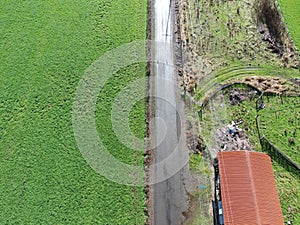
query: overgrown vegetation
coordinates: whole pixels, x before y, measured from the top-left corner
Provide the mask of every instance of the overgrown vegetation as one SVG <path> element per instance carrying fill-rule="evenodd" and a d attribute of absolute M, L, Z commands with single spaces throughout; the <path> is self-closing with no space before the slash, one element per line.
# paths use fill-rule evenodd
<path fill-rule="evenodd" d="M 192 201 L 193 206 L 190 211 L 191 215 L 188 220 L 186 224 L 192 225 L 201 224 L 212 224 L 213 220 L 211 212 L 211 204 L 212 196 L 211 192 L 212 190 L 211 181 L 212 171 L 209 160 L 205 157 L 199 153 L 197 154 L 192 154 L 190 158 L 190 167 L 192 175 L 194 180 L 197 180 L 197 184 Z"/>
<path fill-rule="evenodd" d="M 183 25 L 180 31 L 183 47 L 187 48 L 187 53 L 186 57 L 187 61 L 182 69 L 182 82 L 186 87 L 188 91 L 197 93 L 197 88 L 201 88 L 205 83 L 203 79 L 209 77 L 213 77 L 218 74 L 218 70 L 230 67 L 238 67 L 236 71 L 246 68 L 259 67 L 266 64 L 274 66 L 279 66 L 280 60 L 278 56 L 268 49 L 268 44 L 262 40 L 261 35 L 259 34 L 254 11 L 254 0 L 244 1 L 214 1 L 196 0 L 193 2 L 181 1 L 181 16 L 180 20 Z"/>
<path fill-rule="evenodd" d="M 179 30 L 182 45 L 187 51 L 183 58 L 185 65 L 178 71 L 186 91 L 190 93 L 199 110 L 202 103 L 206 101 L 222 84 L 236 81 L 249 84 L 260 90 L 280 95 L 289 93 L 296 96 L 299 91 L 299 86 L 293 85 L 299 77 L 299 69 L 294 69 L 299 66 L 298 54 L 291 40 L 276 4 L 274 0 L 216 1 L 209 1 L 203 0 L 187 1 L 181 0 L 180 5 L 180 20 L 182 25 Z M 240 126 L 247 135 L 254 149 L 260 151 L 260 147 L 255 119 L 256 114 L 256 105 L 255 100 L 257 96 L 251 102 L 249 99 L 235 106 L 230 106 L 226 91 L 209 102 L 202 115 L 201 127 L 202 137 L 213 155 L 217 154 L 218 148 L 216 131 L 220 128 L 224 127 L 233 120 L 242 122 Z M 268 139 L 272 139 L 275 145 L 295 161 L 299 163 L 298 148 L 299 143 L 298 133 L 299 125 L 298 121 L 299 97 L 285 98 L 282 104 L 276 97 L 270 97 L 268 102 L 265 98 L 266 109 L 260 111 L 260 129 Z M 291 205 L 291 218 L 295 224 L 300 223 L 299 210 L 300 181 L 291 173 L 287 171 L 275 162 L 273 167 L 285 218 L 287 222 L 288 209 Z M 293 39 L 298 47 L 300 43 L 297 39 L 299 10 L 298 4 L 291 0 L 285 1 L 279 0 L 283 15 Z M 275 112 L 279 112 L 281 120 L 277 117 Z M 288 197 L 290 195 L 293 200 Z"/>
<path fill-rule="evenodd" d="M 300 182 L 299 177 L 298 177 L 294 174 L 289 172 L 280 165 L 275 161 L 272 162 L 273 166 L 274 174 L 280 199 L 282 209 L 285 221 L 292 220 L 294 225 L 295 224 L 299 224 L 300 222 L 300 209 L 299 205 L 300 199 Z M 290 218 L 287 216 L 290 215 Z"/>
<path fill-rule="evenodd" d="M 251 76 L 255 75 L 264 76 L 273 76 L 281 75 L 276 72 L 281 72 L 283 67 L 291 67 L 295 68 L 299 63 L 297 53 L 291 41 L 281 20 L 281 16 L 275 5 L 273 0 L 260 1 L 258 0 L 234 1 L 213 1 L 197 0 L 190 2 L 182 0 L 180 6 L 182 7 L 180 21 L 183 25 L 180 29 L 182 46 L 187 50 L 184 60 L 185 64 L 179 72 L 182 78 L 182 84 L 191 95 L 203 96 L 203 92 L 211 87 L 207 85 L 207 81 L 214 84 L 220 83 L 219 79 L 235 78 L 238 76 Z M 295 69 L 293 70 L 285 70 L 283 75 L 298 73 Z M 276 14 L 276 20 L 270 22 L 268 18 Z M 273 6 L 267 10 L 257 10 L 269 6 Z M 262 2 L 266 4 L 257 4 Z M 267 25 L 265 21 L 269 21 Z"/>
<path fill-rule="evenodd" d="M 186 34 L 187 39 L 188 42 L 198 55 L 206 57 L 216 63 L 212 67 L 225 66 L 230 63 L 231 60 L 238 60 L 242 63 L 247 63 L 251 61 L 255 65 L 259 64 L 269 58 L 269 63 L 278 64 L 278 59 L 271 51 L 267 50 L 267 44 L 262 41 L 257 26 L 253 9 L 255 3 L 253 0 L 243 1 L 215 1 L 197 0 L 194 4 L 190 3 L 187 7 L 186 13 L 188 30 Z"/>
<path fill-rule="evenodd" d="M 144 209 L 145 196 L 142 187 L 123 186 L 105 179 L 90 168 L 82 157 L 73 137 L 72 122 L 72 104 L 78 81 L 92 62 L 106 52 L 122 44 L 139 39 L 146 39 L 146 0 L 127 1 L 123 0 L 110 1 L 106 0 L 80 1 L 16 1 L 11 1 L 1 1 L 0 54 L 0 97 L 0 220 L 0 224 L 143 224 L 145 219 Z M 124 147 L 115 137 L 111 128 L 110 117 L 110 110 L 113 99 L 117 92 L 132 80 L 145 75 L 145 64 L 136 64 L 128 67 L 114 75 L 100 93 L 97 108 L 97 122 L 100 135 L 107 148 L 119 159 L 131 164 L 143 164 L 143 155 Z M 144 137 L 144 102 L 139 102 L 132 111 L 137 116 L 131 116 L 132 128 L 138 137 Z"/>

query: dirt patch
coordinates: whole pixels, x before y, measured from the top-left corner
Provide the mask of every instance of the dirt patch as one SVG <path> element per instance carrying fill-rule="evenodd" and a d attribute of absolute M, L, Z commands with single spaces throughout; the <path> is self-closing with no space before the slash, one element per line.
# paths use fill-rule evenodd
<path fill-rule="evenodd" d="M 248 91 L 238 89 L 234 89 L 230 91 L 229 96 L 230 105 L 232 105 L 233 106 L 238 104 L 245 100 L 254 98 L 257 93 L 257 91 L 256 90 Z"/>
<path fill-rule="evenodd" d="M 275 0 L 256 0 L 254 6 L 257 22 L 258 29 L 261 35 L 263 41 L 267 42 L 269 49 L 274 53 L 278 54 L 281 59 L 281 66 L 291 68 L 299 68 L 299 55 L 293 42 L 288 33 L 285 23 L 283 22 L 282 15 L 277 6 Z"/>
<path fill-rule="evenodd" d="M 194 153 L 196 154 L 200 153 L 203 155 L 205 154 L 204 150 L 206 149 L 206 145 L 205 145 L 203 140 L 200 135 L 195 134 L 195 133 L 192 129 L 192 125 L 190 121 L 187 121 L 187 130 L 186 132 L 187 146 L 190 152 L 190 153 Z"/>

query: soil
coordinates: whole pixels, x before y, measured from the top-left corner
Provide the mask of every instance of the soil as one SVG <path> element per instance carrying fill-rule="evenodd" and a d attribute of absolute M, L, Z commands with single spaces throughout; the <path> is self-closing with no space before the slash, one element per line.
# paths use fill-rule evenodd
<path fill-rule="evenodd" d="M 260 34 L 261 34 L 262 40 L 268 44 L 268 48 L 274 53 L 278 55 L 282 59 L 280 64 L 282 67 L 295 68 L 299 68 L 299 55 L 295 46 L 292 40 L 289 35 L 285 24 L 283 21 L 282 16 L 276 4 L 276 0 L 256 0 L 254 3 L 255 13 Z"/>
<path fill-rule="evenodd" d="M 155 103 L 153 97 L 149 97 L 147 100 L 146 123 L 146 131 L 145 152 L 144 158 L 145 170 L 145 183 L 144 190 L 146 194 L 146 199 L 144 211 L 146 219 L 145 224 L 149 225 L 153 223 L 154 212 L 153 205 L 153 189 L 151 185 L 154 179 L 153 176 L 153 172 L 149 167 L 154 164 L 154 151 L 152 146 L 155 141 L 155 135 L 151 132 L 152 128 L 150 123 L 151 119 L 155 117 Z M 149 0 L 148 3 L 147 18 L 148 16 L 147 23 L 147 38 L 151 40 L 153 38 L 154 30 L 153 24 L 154 16 L 154 0 Z M 147 76 L 149 77 L 147 85 L 148 96 L 154 96 L 152 86 L 153 80 L 150 78 L 153 73 L 153 67 L 150 62 L 151 56 L 151 46 L 147 46 L 147 58 L 148 56 L 147 65 Z"/>
<path fill-rule="evenodd" d="M 192 125 L 190 121 L 187 121 L 187 128 L 186 132 L 187 146 L 191 154 L 192 153 L 199 153 L 204 154 L 204 151 L 206 147 L 203 140 L 199 134 L 195 134 L 195 132 L 192 128 L 193 125 Z"/>

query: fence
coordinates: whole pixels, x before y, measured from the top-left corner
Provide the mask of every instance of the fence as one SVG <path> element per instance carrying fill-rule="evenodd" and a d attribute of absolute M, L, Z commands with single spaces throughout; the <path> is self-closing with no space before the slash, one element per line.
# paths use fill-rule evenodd
<path fill-rule="evenodd" d="M 284 167 L 284 168 L 300 177 L 300 169 L 299 165 L 298 165 L 285 154 L 272 144 L 271 144 L 269 140 L 267 140 L 264 136 L 260 138 L 260 143 L 263 151 L 267 152 L 273 160 L 277 161 L 278 163 Z"/>
<path fill-rule="evenodd" d="M 267 152 L 273 160 L 277 161 L 277 162 L 289 171 L 292 172 L 297 175 L 300 176 L 300 166 L 297 164 L 292 160 L 285 154 L 276 147 L 267 139 L 263 136 L 261 135 L 260 128 L 258 121 L 258 114 L 255 119 L 256 121 L 256 127 L 258 134 L 260 143 L 263 151 Z M 261 95 L 257 98 L 256 105 L 257 115 L 259 111 L 260 110 L 258 106 L 260 102 L 259 100 L 262 100 L 264 96 L 268 99 L 266 100 L 269 101 L 269 96 L 276 96 L 275 94 L 268 94 L 260 92 L 260 91 L 251 85 L 237 82 L 234 83 L 222 85 L 210 96 L 202 103 L 200 111 L 198 111 L 198 114 L 201 121 L 202 119 L 202 112 L 211 100 L 215 98 L 218 93 L 223 90 L 232 87 L 246 87 L 253 90 L 253 89 L 257 91 L 257 93 Z M 280 98 L 280 102 L 282 105 L 284 101 L 284 97 L 288 97 L 286 96 L 281 96 L 278 96 Z M 194 100 L 191 102 L 195 104 Z"/>
<path fill-rule="evenodd" d="M 239 82 L 232 82 L 234 83 L 225 84 L 221 85 L 209 96 L 202 102 L 201 107 L 201 108 L 198 113 L 201 120 L 202 120 L 202 115 L 203 111 L 207 105 L 208 105 L 210 101 L 216 97 L 219 92 L 232 87 L 241 88 L 241 87 L 248 88 L 250 90 L 255 90 L 259 93 L 257 94 L 261 94 L 261 91 L 254 86 L 250 84 Z"/>

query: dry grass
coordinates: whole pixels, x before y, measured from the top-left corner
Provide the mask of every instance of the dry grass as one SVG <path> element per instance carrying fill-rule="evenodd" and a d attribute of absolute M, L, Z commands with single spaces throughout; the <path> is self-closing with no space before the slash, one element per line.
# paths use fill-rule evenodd
<path fill-rule="evenodd" d="M 299 93 L 299 86 L 291 82 L 286 79 L 277 77 L 269 77 L 254 76 L 250 77 L 246 77 L 240 80 L 243 83 L 249 84 L 255 87 L 259 90 L 265 93 L 277 95 L 298 95 Z"/>

